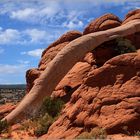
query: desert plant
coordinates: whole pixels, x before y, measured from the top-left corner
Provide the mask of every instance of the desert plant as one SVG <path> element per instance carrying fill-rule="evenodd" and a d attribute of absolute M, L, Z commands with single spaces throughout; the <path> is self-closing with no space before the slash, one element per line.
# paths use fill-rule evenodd
<path fill-rule="evenodd" d="M 134 134 L 134 136 L 136 136 L 140 137 L 140 131 L 135 131 Z"/>
<path fill-rule="evenodd" d="M 47 133 L 47 132 L 49 128 L 52 124 L 54 121 L 54 120 L 51 116 L 46 113 L 43 117 L 38 119 L 38 125 L 35 131 L 34 132 L 34 133 L 36 136 L 40 136 Z"/>
<path fill-rule="evenodd" d="M 117 44 L 114 48 L 118 55 L 126 53 L 135 52 L 136 50 L 135 46 L 131 43 L 131 41 L 125 38 L 120 37 L 115 39 L 116 44 Z"/>
<path fill-rule="evenodd" d="M 106 131 L 104 129 L 100 128 L 95 128 L 90 132 L 85 132 L 81 134 L 76 138 L 78 139 L 106 139 L 107 135 Z"/>
<path fill-rule="evenodd" d="M 54 100 L 50 97 L 46 97 L 43 102 L 43 104 L 40 111 L 42 115 L 43 114 L 47 113 L 54 118 L 55 117 L 59 114 L 64 104 L 64 102 L 60 99 L 54 99 Z"/>
<path fill-rule="evenodd" d="M 1 133 L 8 128 L 8 125 L 6 120 L 2 121 L 0 119 L 0 133 Z"/>
<path fill-rule="evenodd" d="M 64 104 L 64 102 L 59 99 L 55 99 L 54 101 L 51 97 L 46 97 L 43 102 L 43 104 L 39 113 L 38 117 L 33 120 L 34 121 L 36 125 L 36 129 L 35 129 L 34 133 L 36 136 L 40 136 L 47 133 L 47 132 L 49 128 L 56 119 L 60 113 L 60 111 L 61 111 Z"/>
<path fill-rule="evenodd" d="M 3 99 L 2 95 L 0 93 L 0 100 Z"/>

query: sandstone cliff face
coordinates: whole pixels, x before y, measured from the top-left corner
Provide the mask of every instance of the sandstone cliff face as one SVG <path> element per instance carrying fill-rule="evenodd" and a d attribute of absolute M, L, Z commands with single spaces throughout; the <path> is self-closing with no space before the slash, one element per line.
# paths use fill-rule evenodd
<path fill-rule="evenodd" d="M 96 127 L 104 128 L 108 133 L 121 133 L 125 132 L 124 127 L 127 127 L 127 131 L 129 131 L 132 133 L 135 131 L 140 130 L 140 125 L 139 127 L 140 119 L 140 87 L 139 89 L 140 81 L 140 51 L 139 53 L 135 53 L 122 55 L 114 58 L 108 61 L 100 68 L 91 70 L 88 74 L 88 78 L 85 81 L 72 95 L 71 99 L 66 105 L 61 115 L 58 119 L 50 128 L 45 138 L 73 138 L 77 136 L 81 133 L 86 131 L 90 131 Z"/>

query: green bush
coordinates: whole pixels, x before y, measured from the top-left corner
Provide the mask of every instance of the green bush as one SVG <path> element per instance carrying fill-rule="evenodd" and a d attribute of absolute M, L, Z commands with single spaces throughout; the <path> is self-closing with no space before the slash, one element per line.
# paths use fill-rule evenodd
<path fill-rule="evenodd" d="M 49 128 L 52 124 L 54 121 L 54 120 L 51 116 L 46 113 L 43 117 L 38 119 L 38 125 L 35 131 L 34 132 L 34 133 L 36 136 L 40 136 L 47 133 L 47 132 Z"/>
<path fill-rule="evenodd" d="M 140 137 L 140 131 L 135 131 L 134 134 L 134 136 Z"/>
<path fill-rule="evenodd" d="M 43 114 L 48 113 L 50 116 L 55 117 L 59 114 L 64 104 L 64 102 L 60 99 L 56 99 L 54 100 L 50 98 L 52 97 L 46 97 L 43 102 L 43 104 L 40 111 L 42 115 Z"/>
<path fill-rule="evenodd" d="M 131 41 L 127 39 L 121 37 L 119 38 L 118 38 L 115 40 L 117 45 L 114 47 L 116 48 L 114 48 L 118 55 L 126 53 L 135 52 L 136 52 L 136 49 L 134 45 L 132 45 Z"/>
<path fill-rule="evenodd" d="M 90 132 L 85 132 L 81 134 L 76 138 L 78 139 L 106 139 L 107 135 L 106 131 L 104 129 L 100 128 L 95 128 Z"/>
<path fill-rule="evenodd" d="M 40 136 L 47 133 L 49 128 L 56 119 L 60 113 L 60 111 L 61 111 L 64 104 L 64 102 L 59 99 L 52 100 L 51 97 L 46 97 L 43 102 L 43 104 L 39 113 L 38 118 L 34 121 L 36 121 L 36 128 L 34 132 L 34 133 L 36 136 Z"/>
<path fill-rule="evenodd" d="M 1 121 L 0 119 L 0 133 L 1 133 L 5 130 L 7 129 L 8 125 L 6 119 L 5 121 Z"/>
<path fill-rule="evenodd" d="M 3 99 L 2 95 L 0 95 L 0 100 Z"/>

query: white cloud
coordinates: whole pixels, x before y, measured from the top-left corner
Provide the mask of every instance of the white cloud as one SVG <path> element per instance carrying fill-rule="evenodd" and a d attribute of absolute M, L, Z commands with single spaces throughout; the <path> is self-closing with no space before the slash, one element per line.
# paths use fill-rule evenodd
<path fill-rule="evenodd" d="M 77 19 L 75 20 L 73 20 L 66 22 L 63 23 L 63 26 L 66 27 L 70 29 L 74 29 L 81 28 L 84 26 L 84 23 L 81 21 Z"/>
<path fill-rule="evenodd" d="M 46 39 L 47 35 L 46 31 L 35 29 L 29 29 L 25 31 L 25 35 L 26 34 L 31 38 L 31 42 L 38 42 L 42 41 Z"/>
<path fill-rule="evenodd" d="M 15 9 L 13 5 L 13 9 L 8 12 L 8 13 L 10 17 L 10 18 L 19 20 L 28 22 L 37 23 L 43 23 L 48 21 L 46 20 L 52 20 L 54 17 L 55 16 L 60 13 L 61 8 L 59 4 L 59 2 L 53 1 L 38 1 L 38 5 L 36 4 L 32 1 L 31 0 L 29 5 L 25 4 L 26 2 L 25 0 L 24 5 L 22 2 L 22 8 L 17 9 L 16 7 Z"/>
<path fill-rule="evenodd" d="M 36 50 L 32 50 L 27 52 L 21 52 L 22 55 L 26 55 L 25 54 L 30 56 L 37 57 L 41 57 L 41 55 L 44 49 L 34 49 Z"/>
<path fill-rule="evenodd" d="M 26 65 L 20 65 L 22 64 L 16 65 L 2 64 L 0 64 L 0 74 L 4 75 L 7 74 L 14 74 L 21 73 L 26 70 Z"/>
<path fill-rule="evenodd" d="M 30 29 L 22 30 L 10 29 L 11 28 L 5 29 L 5 30 L 0 27 L 0 44 L 27 44 L 31 43 L 29 44 L 36 43 L 41 44 L 45 43 L 45 44 L 49 41 L 54 39 L 56 36 L 54 33 L 54 36 L 53 36 L 45 31 L 34 28 L 35 29 Z"/>
<path fill-rule="evenodd" d="M 18 61 L 21 65 L 25 65 L 30 63 L 30 61 L 21 60 L 17 60 L 17 63 Z"/>
<path fill-rule="evenodd" d="M 14 43 L 15 41 L 19 41 L 20 39 L 20 32 L 18 30 L 14 29 L 10 29 L 2 30 L 2 29 L 1 27 L 0 34 L 0 44 Z"/>
<path fill-rule="evenodd" d="M 15 19 L 24 20 L 28 20 L 33 16 L 36 14 L 36 10 L 32 8 L 24 8 L 26 9 L 16 11 L 12 11 L 10 17 Z"/>

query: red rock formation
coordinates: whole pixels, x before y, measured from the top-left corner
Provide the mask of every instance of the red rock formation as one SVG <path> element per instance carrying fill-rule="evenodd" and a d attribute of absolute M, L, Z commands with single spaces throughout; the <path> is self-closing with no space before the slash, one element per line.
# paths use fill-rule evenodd
<path fill-rule="evenodd" d="M 127 131 L 131 133 L 140 129 L 139 123 L 140 123 L 140 81 L 140 53 L 130 53 L 132 54 L 127 54 L 116 57 L 108 61 L 105 65 L 100 68 L 90 71 L 89 75 L 83 84 L 72 94 L 72 98 L 66 105 L 61 115 L 58 119 L 50 128 L 47 134 L 42 138 L 74 138 L 81 133 L 86 131 L 90 131 L 96 127 L 104 128 L 108 133 L 121 133 L 125 132 L 124 127 L 127 127 Z"/>
<path fill-rule="evenodd" d="M 42 71 L 46 68 L 48 63 L 54 58 L 61 49 L 65 47 L 68 43 L 77 38 L 81 36 L 82 34 L 78 31 L 70 31 L 66 33 L 60 37 L 60 38 L 50 45 L 43 51 L 41 59 L 39 63 L 39 65 L 37 69 L 31 69 L 26 72 L 26 76 L 27 88 L 27 94 L 30 91 L 34 84 L 34 81 L 40 76 L 41 72 Z"/>
<path fill-rule="evenodd" d="M 34 82 L 40 75 L 41 73 L 42 72 L 37 69 L 33 68 L 34 69 L 29 69 L 26 73 L 26 84 L 27 82 L 26 90 L 27 94 L 28 93 L 34 84 Z"/>
<path fill-rule="evenodd" d="M 84 35 L 87 34 L 99 31 L 101 31 L 109 29 L 120 26 L 121 24 L 121 23 L 120 19 L 116 16 L 112 14 L 106 14 L 90 22 L 89 24 L 85 29 L 83 33 Z"/>
<path fill-rule="evenodd" d="M 136 10 L 130 11 L 126 16 L 122 24 L 126 24 L 128 22 L 135 19 L 140 19 L 140 9 L 138 9 Z M 128 38 L 133 44 L 137 49 L 140 49 L 140 32 L 138 32 L 136 33 L 128 36 L 125 38 Z"/>
<path fill-rule="evenodd" d="M 80 32 L 76 31 L 70 31 L 68 32 L 60 37 L 60 38 L 50 45 L 43 51 L 41 60 L 40 60 L 38 69 L 35 70 L 35 69 L 27 71 L 26 77 L 27 85 L 27 91 L 28 93 L 34 84 L 34 80 L 39 77 L 39 74 L 34 74 L 33 70 L 34 71 L 42 71 L 46 68 L 48 64 L 57 54 L 62 49 L 71 41 L 83 35 Z M 83 61 L 85 61 L 91 65 L 94 65 L 95 63 L 99 65 L 103 65 L 106 61 L 115 56 L 115 53 L 112 47 L 114 46 L 114 43 L 112 42 L 110 43 L 108 42 L 103 44 L 104 47 L 101 47 L 96 49 L 92 52 L 87 54 Z M 117 16 L 111 14 L 107 14 L 103 16 L 90 23 L 86 28 L 84 32 L 84 34 L 86 34 L 92 32 L 108 29 L 119 26 L 121 23 L 121 22 Z M 73 73 L 73 77 L 74 76 L 78 73 Z M 92 31 L 90 30 L 93 28 L 94 28 Z M 58 94 L 57 92 L 56 94 Z M 95 25 L 97 26 L 94 26 Z M 62 92 L 62 89 L 61 90 Z M 59 92 L 60 94 L 60 91 Z"/>
<path fill-rule="evenodd" d="M 94 32 L 101 31 L 109 29 L 120 26 L 121 24 L 121 20 L 116 16 L 112 14 L 106 14 L 90 22 L 84 30 L 83 34 L 85 35 L 86 34 L 92 33 Z M 92 52 L 95 60 L 96 60 L 96 64 L 99 66 L 103 65 L 106 61 L 115 56 L 116 54 L 113 48 L 116 44 L 115 45 L 114 41 L 109 41 L 107 42 L 102 44 L 101 47 L 99 47 Z"/>
<path fill-rule="evenodd" d="M 132 20 L 136 19 L 140 19 L 140 9 L 136 9 L 138 10 L 134 10 L 127 13 L 129 14 L 126 15 L 124 20 L 122 24 L 124 24 Z"/>
<path fill-rule="evenodd" d="M 123 128 L 127 127 L 129 132 L 133 132 L 140 129 L 138 125 L 140 121 L 140 97 L 140 90 L 139 86 L 140 82 L 139 73 L 140 63 L 140 54 L 131 54 L 123 55 L 110 59 L 116 55 L 116 53 L 113 48 L 115 44 L 113 40 L 108 42 L 106 42 L 92 52 L 88 53 L 82 61 L 77 63 L 61 81 L 51 96 L 55 98 L 61 97 L 65 102 L 69 101 L 63 111 L 62 115 L 50 128 L 48 134 L 45 135 L 44 138 L 73 138 L 83 132 L 87 131 L 91 131 L 93 128 L 98 127 L 105 128 L 108 133 L 115 133 L 124 132 Z M 81 36 L 82 34 L 76 31 L 72 31 L 65 34 L 56 41 L 49 46 L 42 54 L 42 57 L 38 69 L 29 70 L 26 77 L 27 81 L 27 86 L 28 92 L 34 84 L 34 81 L 38 78 L 40 74 L 57 54 L 60 50 L 66 46 L 69 42 Z M 107 14 L 91 22 L 85 29 L 83 33 L 84 35 L 90 33 L 108 29 L 116 27 L 121 25 L 121 21 L 115 16 L 111 14 Z M 131 20 L 135 19 L 140 18 L 139 14 L 140 10 L 129 12 L 122 24 L 124 24 Z M 136 33 L 126 37 L 135 45 L 138 50 L 140 41 L 140 33 Z M 96 65 L 102 66 L 102 67 L 96 69 Z M 108 60 L 110 60 L 103 66 L 102 65 Z M 70 100 L 71 94 L 72 98 Z"/>

